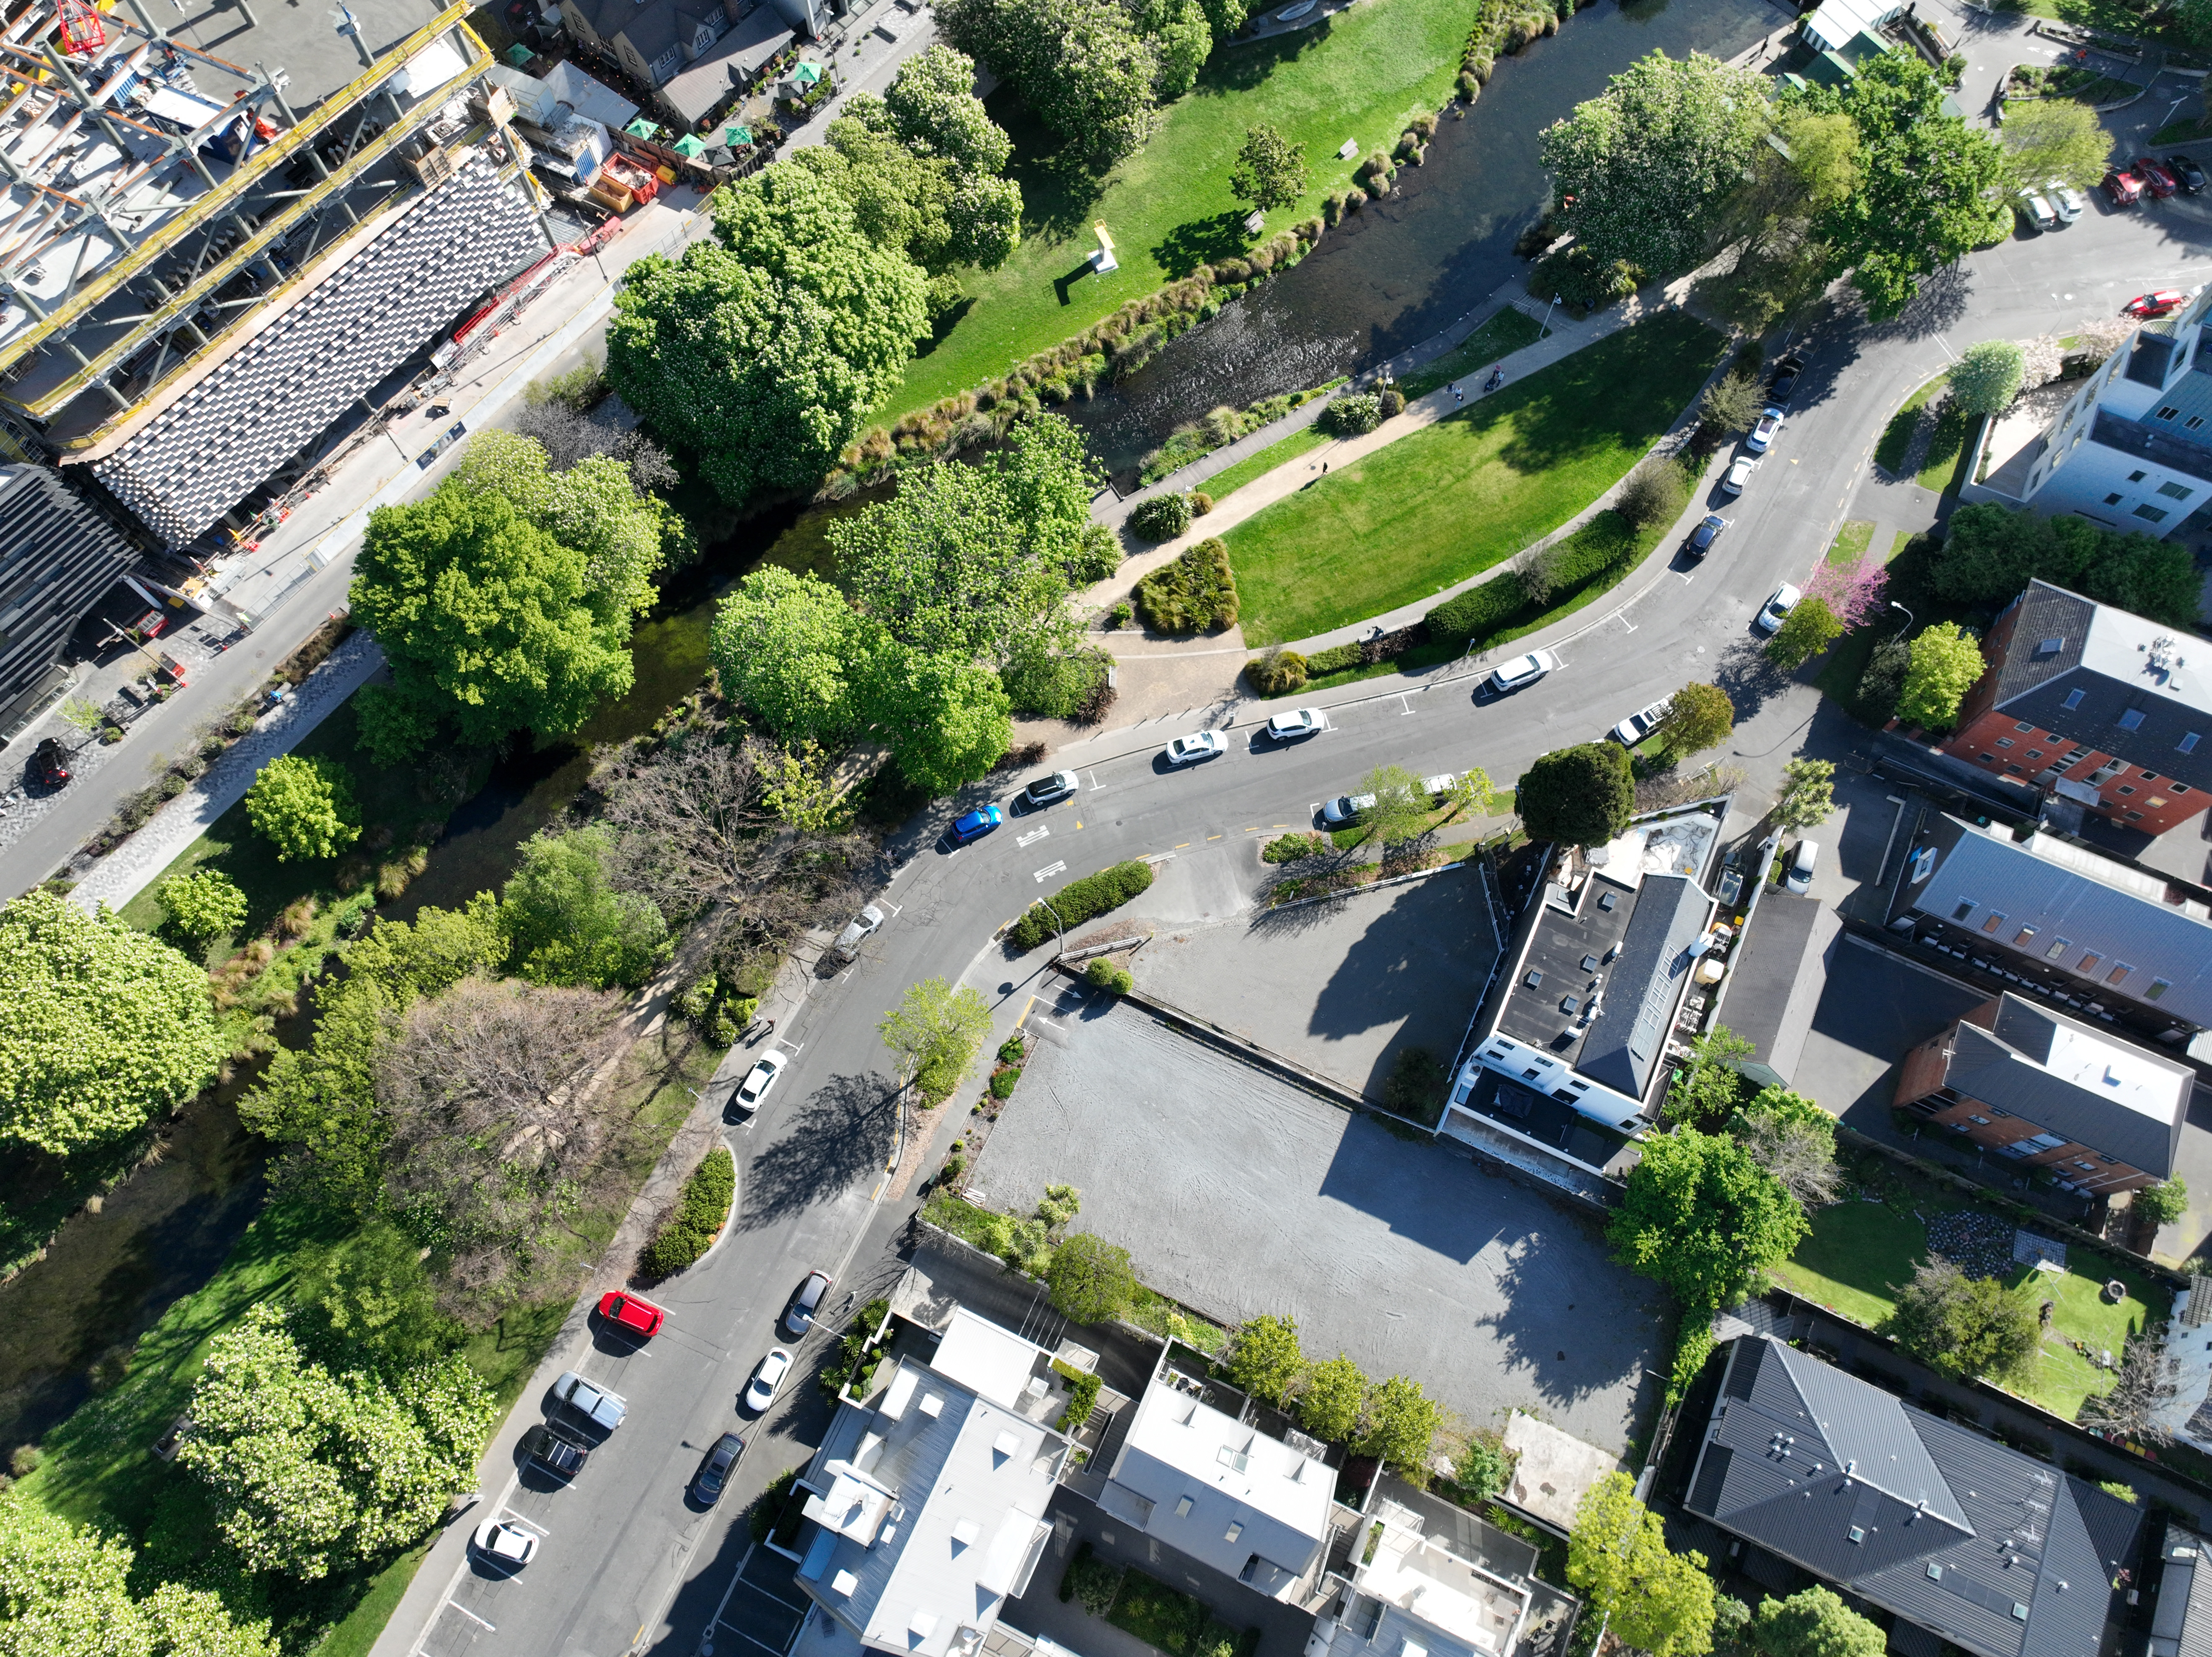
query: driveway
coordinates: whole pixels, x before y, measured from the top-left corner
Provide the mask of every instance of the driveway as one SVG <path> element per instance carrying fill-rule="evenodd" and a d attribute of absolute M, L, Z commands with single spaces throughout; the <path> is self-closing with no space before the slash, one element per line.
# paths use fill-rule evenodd
<path fill-rule="evenodd" d="M 1295 1315 L 1310 1355 L 1349 1354 L 1373 1378 L 1403 1373 L 1474 1424 L 1489 1424 L 1518 1405 L 1590 1442 L 1619 1453 L 1629 1438 L 1662 1350 L 1665 1322 L 1659 1290 L 1612 1263 L 1595 1223 L 1503 1178 L 1486 1176 L 1445 1144 L 1393 1132 L 1170 1029 L 1114 998 L 1070 992 L 1065 1011 L 1028 1021 L 1039 1039 L 1023 1080 L 971 1176 L 995 1208 L 1027 1211 L 1051 1182 L 1073 1182 L 1084 1194 L 1079 1226 L 1128 1248 L 1146 1284 L 1229 1325 L 1266 1311 Z"/>

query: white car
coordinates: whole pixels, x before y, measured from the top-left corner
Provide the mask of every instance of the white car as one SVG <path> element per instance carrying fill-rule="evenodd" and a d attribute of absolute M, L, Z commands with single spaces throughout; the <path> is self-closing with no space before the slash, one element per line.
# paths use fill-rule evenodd
<path fill-rule="evenodd" d="M 1785 416 L 1779 408 L 1767 407 L 1745 440 L 1747 447 L 1753 454 L 1763 454 L 1768 450 L 1782 427 Z"/>
<path fill-rule="evenodd" d="M 485 1520 L 475 1531 L 471 1539 L 477 1552 L 494 1561 L 517 1569 L 528 1563 L 537 1551 L 540 1539 L 538 1534 L 514 1523 L 494 1519 Z"/>
<path fill-rule="evenodd" d="M 1446 773 L 1424 778 L 1419 785 L 1425 792 L 1433 798 L 1445 795 L 1458 786 L 1462 780 L 1460 774 Z"/>
<path fill-rule="evenodd" d="M 1663 698 L 1632 714 L 1614 726 L 1610 734 L 1626 747 L 1632 748 L 1647 736 L 1664 717 L 1671 703 L 1671 698 Z"/>
<path fill-rule="evenodd" d="M 2085 208 L 2084 198 L 2079 191 L 2060 180 L 2053 179 L 2045 185 L 2042 193 L 2051 206 L 2062 226 L 2073 223 L 2081 216 Z"/>
<path fill-rule="evenodd" d="M 1732 463 L 1722 483 L 1722 488 L 1724 493 L 1731 496 L 1739 495 L 1759 464 L 1753 456 L 1740 455 Z"/>
<path fill-rule="evenodd" d="M 1790 584 L 1784 583 L 1778 587 L 1756 617 L 1754 624 L 1760 631 L 1770 634 L 1777 632 L 1802 597 L 1800 590 Z"/>
<path fill-rule="evenodd" d="M 1493 691 L 1502 694 L 1523 688 L 1559 668 L 1561 664 L 1555 653 L 1547 650 L 1540 650 L 1516 657 L 1501 664 L 1489 677 L 1488 683 Z"/>
<path fill-rule="evenodd" d="M 1219 731 L 1206 730 L 1174 738 L 1166 747 L 1165 757 L 1169 766 L 1180 766 L 1212 758 L 1226 752 L 1228 745 L 1226 737 Z"/>
<path fill-rule="evenodd" d="M 870 904 L 842 931 L 832 946 L 833 953 L 842 960 L 850 961 L 856 957 L 860 945 L 883 925 L 885 917 L 879 907 Z"/>
<path fill-rule="evenodd" d="M 765 1096 L 787 1064 L 787 1055 L 771 1049 L 760 1058 L 742 1081 L 731 1100 L 732 1107 L 749 1114 L 757 1110 Z"/>
<path fill-rule="evenodd" d="M 792 1364 L 792 1355 L 785 1348 L 772 1348 L 757 1364 L 744 1394 L 745 1407 L 757 1413 L 765 1411 L 773 1401 Z"/>
<path fill-rule="evenodd" d="M 563 1373 L 556 1381 L 553 1391 L 556 1400 L 568 1405 L 588 1421 L 611 1432 L 620 1425 L 626 1414 L 626 1401 L 621 1397 L 571 1371 Z"/>
<path fill-rule="evenodd" d="M 1272 717 L 1265 728 L 1266 734 L 1273 740 L 1285 741 L 1304 737 L 1326 728 L 1324 715 L 1318 708 L 1300 708 Z"/>
<path fill-rule="evenodd" d="M 1017 804 L 1024 810 L 1035 810 L 1069 798 L 1079 789 L 1080 780 L 1077 772 L 1068 770 L 1052 773 L 1030 783 L 1018 797 Z"/>
<path fill-rule="evenodd" d="M 1322 809 L 1322 816 L 1325 825 L 1333 829 L 1352 822 L 1363 812 L 1374 805 L 1376 796 L 1368 793 L 1357 796 L 1338 796 L 1325 802 Z"/>

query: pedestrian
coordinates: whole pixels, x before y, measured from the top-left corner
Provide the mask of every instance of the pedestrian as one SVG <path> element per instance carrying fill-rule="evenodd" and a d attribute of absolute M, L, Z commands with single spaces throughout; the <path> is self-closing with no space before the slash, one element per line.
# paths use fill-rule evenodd
<path fill-rule="evenodd" d="M 1455 406 L 1463 403 L 1463 391 L 1461 385 L 1455 382 L 1453 386 Z"/>
<path fill-rule="evenodd" d="M 1323 461 L 1322 467 L 1322 473 L 1326 474 L 1328 469 L 1328 462 Z"/>

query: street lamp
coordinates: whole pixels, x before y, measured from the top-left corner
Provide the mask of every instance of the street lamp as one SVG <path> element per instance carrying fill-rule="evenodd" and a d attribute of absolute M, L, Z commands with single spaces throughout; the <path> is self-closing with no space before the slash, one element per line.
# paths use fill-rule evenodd
<path fill-rule="evenodd" d="M 1905 623 L 1895 638 L 1901 638 L 1910 628 L 1913 622 L 1913 616 L 1909 608 L 1893 599 L 1887 607 L 1903 613 L 1906 617 Z"/>
<path fill-rule="evenodd" d="M 1547 335 L 1549 318 L 1559 301 L 1559 296 L 1556 293 L 1548 306 L 1540 325 L 1540 341 Z"/>
<path fill-rule="evenodd" d="M 1041 897 L 1037 901 L 1042 907 L 1045 907 L 1054 920 L 1056 932 L 1056 950 L 1054 959 L 1055 965 L 1065 954 L 1064 932 L 1061 919 L 1048 901 Z"/>

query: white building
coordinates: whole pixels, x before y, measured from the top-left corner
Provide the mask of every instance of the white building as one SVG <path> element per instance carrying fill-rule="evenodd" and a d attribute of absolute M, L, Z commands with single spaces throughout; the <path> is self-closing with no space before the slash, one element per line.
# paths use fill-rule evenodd
<path fill-rule="evenodd" d="M 2212 499 L 2212 356 L 2199 349 L 2212 288 L 2206 288 L 2172 317 L 2146 323 L 2048 416 L 2032 401 L 2012 416 L 1991 422 L 1984 438 L 1987 475 L 1962 487 L 1962 499 L 2033 507 L 2046 515 L 2075 513 L 2107 528 L 2164 537 Z"/>
<path fill-rule="evenodd" d="M 1504 1577 L 1457 1555 L 1437 1538 L 1424 1535 L 1419 1516 L 1384 1498 L 1363 1527 L 1349 1588 L 1336 1615 L 1317 1622 L 1306 1657 L 1498 1657 L 1511 1651 L 1528 1611 L 1531 1594 L 1527 1583 Z"/>

